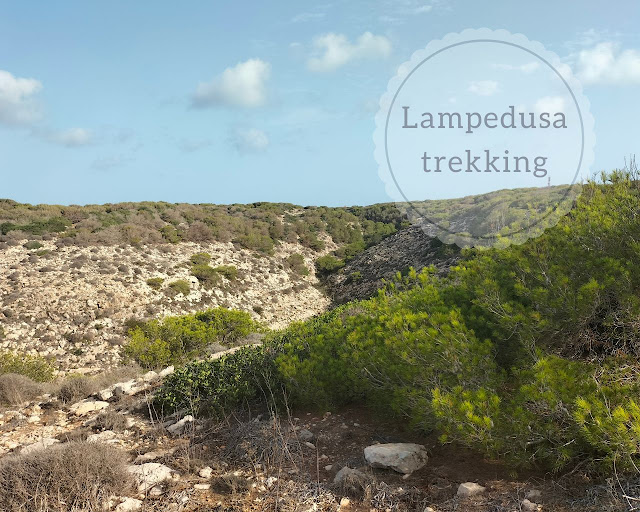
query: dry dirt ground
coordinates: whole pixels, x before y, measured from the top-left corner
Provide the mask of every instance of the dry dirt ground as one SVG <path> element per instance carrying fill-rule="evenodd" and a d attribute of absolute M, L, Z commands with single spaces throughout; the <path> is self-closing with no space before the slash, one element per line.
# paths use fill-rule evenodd
<path fill-rule="evenodd" d="M 597 512 L 631 510 L 616 481 L 591 481 L 579 473 L 552 476 L 534 472 L 516 474 L 503 465 L 455 445 L 440 445 L 435 437 L 417 435 L 400 423 L 384 420 L 366 409 L 352 407 L 331 412 L 297 410 L 273 415 L 267 410 L 241 411 L 221 421 L 183 419 L 183 429 L 175 425 L 186 413 L 172 417 L 158 418 L 150 404 L 149 397 L 162 380 L 152 373 L 120 386 L 122 391 L 100 403 L 91 398 L 74 405 L 62 405 L 52 396 L 0 413 L 0 454 L 19 452 L 28 446 L 46 450 L 49 443 L 83 440 L 111 444 L 127 452 L 132 466 L 151 463 L 161 464 L 171 475 L 150 484 L 142 491 L 135 489 L 104 504 L 106 510 L 125 510 L 185 512 L 277 511 L 290 512 L 327 511 L 412 511 L 459 512 L 568 511 Z M 407 477 L 389 470 L 370 468 L 363 457 L 363 449 L 373 443 L 414 442 L 425 446 L 429 454 L 427 465 Z M 480 495 L 466 498 L 457 497 L 458 486 L 464 482 L 475 482 L 487 488 Z M 344 466 L 360 470 L 365 477 L 340 484 L 333 483 L 337 472 Z M 534 509 L 524 499 L 537 490 Z M 124 509 L 128 497 L 137 508 Z M 112 424 L 99 420 L 109 413 Z M 91 410 L 96 403 L 105 409 Z"/>

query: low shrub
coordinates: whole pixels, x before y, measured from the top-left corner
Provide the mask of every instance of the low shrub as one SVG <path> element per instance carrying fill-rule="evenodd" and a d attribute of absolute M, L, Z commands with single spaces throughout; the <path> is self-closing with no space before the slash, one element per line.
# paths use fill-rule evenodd
<path fill-rule="evenodd" d="M 131 488 L 132 480 L 127 468 L 127 455 L 113 447 L 101 443 L 69 442 L 26 454 L 8 455 L 0 460 L 0 502 L 4 511 L 11 512 L 39 512 L 81 510 L 99 510 L 114 495 L 121 495 Z"/>
<path fill-rule="evenodd" d="M 320 257 L 316 260 L 315 264 L 317 272 L 322 276 L 326 275 L 339 269 L 344 266 L 344 261 L 335 257 L 331 255 L 327 255 Z"/>
<path fill-rule="evenodd" d="M 236 266 L 230 265 L 221 265 L 214 268 L 216 272 L 224 277 L 229 280 L 232 281 L 236 279 L 238 275 L 238 270 Z"/>
<path fill-rule="evenodd" d="M 219 417 L 243 404 L 250 403 L 257 400 L 281 402 L 283 388 L 275 362 L 277 351 L 273 345 L 242 348 L 232 354 L 228 354 L 216 360 L 197 361 L 177 370 L 164 381 L 163 385 L 154 397 L 154 404 L 160 414 L 165 414 L 180 409 L 187 408 L 195 414 L 200 414 Z"/>
<path fill-rule="evenodd" d="M 253 321 L 249 313 L 220 308 L 216 308 L 190 315 L 168 317 L 160 321 L 154 320 L 139 324 L 129 331 L 130 341 L 124 348 L 124 354 L 146 368 L 155 368 L 183 364 L 191 359 L 205 355 L 209 346 L 218 343 L 226 346 L 231 345 L 249 334 L 263 329 L 257 322 Z"/>
<path fill-rule="evenodd" d="M 191 271 L 192 275 L 194 275 L 203 286 L 210 288 L 216 285 L 220 282 L 221 278 L 220 274 L 212 267 L 207 264 L 192 265 Z"/>
<path fill-rule="evenodd" d="M 189 295 L 190 291 L 190 283 L 185 280 L 176 280 L 168 283 L 168 289 L 174 294 L 181 294 L 185 296 Z"/>
<path fill-rule="evenodd" d="M 29 250 L 33 250 L 42 248 L 43 246 L 40 242 L 36 241 L 29 241 L 24 244 L 24 247 Z"/>
<path fill-rule="evenodd" d="M 207 265 L 210 263 L 211 259 L 211 255 L 205 252 L 201 252 L 195 254 L 190 257 L 190 262 L 194 265 Z"/>
<path fill-rule="evenodd" d="M 100 413 L 96 418 L 94 424 L 95 427 L 101 430 L 110 430 L 116 432 L 124 431 L 127 427 L 127 422 L 126 417 L 122 414 L 112 410 Z"/>
<path fill-rule="evenodd" d="M 161 289 L 164 279 L 159 277 L 154 277 L 156 278 L 150 278 L 146 280 L 146 284 L 152 288 L 152 289 L 157 290 Z"/>
<path fill-rule="evenodd" d="M 11 352 L 0 353 L 0 375 L 10 373 L 22 375 L 28 377 L 36 382 L 49 382 L 53 380 L 54 376 L 54 368 L 46 358 L 39 356 L 35 356 L 28 354 Z"/>
<path fill-rule="evenodd" d="M 293 253 L 288 257 L 286 261 L 289 268 L 296 274 L 305 276 L 309 274 L 309 269 L 306 267 L 304 258 L 302 254 L 297 253 Z"/>
<path fill-rule="evenodd" d="M 61 384 L 57 393 L 61 401 L 66 404 L 73 403 L 86 398 L 100 390 L 99 386 L 95 380 L 89 377 L 82 375 L 69 375 Z"/>
<path fill-rule="evenodd" d="M 35 382 L 26 376 L 17 374 L 8 373 L 0 375 L 0 404 L 16 406 L 22 403 L 33 399 L 45 393 L 45 386 L 41 383 Z"/>

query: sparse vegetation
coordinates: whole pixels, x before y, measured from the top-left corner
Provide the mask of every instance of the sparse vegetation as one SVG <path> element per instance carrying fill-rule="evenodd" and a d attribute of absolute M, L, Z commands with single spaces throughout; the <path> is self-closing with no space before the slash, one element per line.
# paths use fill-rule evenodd
<path fill-rule="evenodd" d="M 0 354 L 0 375 L 5 374 L 17 374 L 25 376 L 36 382 L 49 382 L 53 380 L 54 376 L 54 368 L 48 360 L 42 357 L 23 353 L 11 352 L 7 351 Z"/>
<path fill-rule="evenodd" d="M 296 253 L 292 253 L 287 259 L 287 264 L 291 270 L 295 273 L 299 275 L 305 276 L 309 274 L 309 269 L 306 267 L 304 258 L 302 254 Z"/>
<path fill-rule="evenodd" d="M 0 502 L 4 511 L 11 512 L 40 512 L 78 510 L 100 510 L 110 497 L 127 491 L 131 485 L 131 478 L 126 469 L 126 454 L 108 445 L 99 443 L 70 442 L 25 454 L 9 455 L 0 459 Z"/>
<path fill-rule="evenodd" d="M 187 281 L 182 279 L 180 280 L 176 280 L 168 283 L 168 288 L 175 294 L 181 294 L 187 296 L 190 292 L 190 283 Z"/>
<path fill-rule="evenodd" d="M 154 277 L 156 278 L 150 278 L 146 280 L 147 285 L 151 287 L 152 289 L 157 290 L 161 289 L 164 279 L 159 277 Z"/>

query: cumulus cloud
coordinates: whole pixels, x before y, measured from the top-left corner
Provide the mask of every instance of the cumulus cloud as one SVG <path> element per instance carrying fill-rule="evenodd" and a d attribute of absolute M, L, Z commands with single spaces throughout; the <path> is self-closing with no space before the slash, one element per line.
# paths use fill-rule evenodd
<path fill-rule="evenodd" d="M 8 71 L 0 70 L 0 123 L 11 125 L 28 125 L 38 121 L 41 117 L 41 112 L 35 97 L 42 88 L 42 84 L 37 80 L 30 78 L 20 78 L 16 77 Z"/>
<path fill-rule="evenodd" d="M 582 50 L 578 53 L 575 68 L 578 78 L 586 84 L 640 84 L 640 51 L 633 49 L 621 50 L 619 44 L 612 42 L 602 42 L 592 48 Z"/>
<path fill-rule="evenodd" d="M 269 139 L 267 135 L 264 131 L 254 128 L 248 129 L 238 129 L 232 134 L 231 141 L 233 146 L 241 153 L 257 153 L 264 152 L 267 148 L 269 144 Z"/>
<path fill-rule="evenodd" d="M 224 105 L 229 106 L 250 108 L 262 106 L 266 103 L 267 97 L 266 84 L 270 76 L 270 64 L 260 59 L 249 59 L 225 70 L 222 74 L 216 77 L 211 82 L 203 82 L 198 85 L 192 99 L 193 105 L 199 108 Z"/>
<path fill-rule="evenodd" d="M 317 37 L 313 42 L 316 54 L 309 59 L 307 64 L 309 69 L 316 72 L 328 72 L 333 71 L 353 61 L 368 59 L 387 58 L 391 52 L 391 43 L 386 37 L 374 35 L 370 32 L 365 32 L 352 44 L 345 35 L 332 33 L 327 34 Z"/>
<path fill-rule="evenodd" d="M 499 88 L 498 82 L 490 80 L 485 80 L 481 81 L 474 81 L 470 82 L 468 90 L 473 93 L 482 96 L 489 96 L 493 95 L 498 92 Z"/>

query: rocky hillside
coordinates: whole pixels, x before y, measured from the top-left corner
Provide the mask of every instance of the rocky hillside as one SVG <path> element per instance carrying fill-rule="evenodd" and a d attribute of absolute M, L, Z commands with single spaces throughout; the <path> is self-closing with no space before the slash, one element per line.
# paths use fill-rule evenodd
<path fill-rule="evenodd" d="M 339 272 L 329 275 L 326 281 L 328 293 L 336 304 L 341 304 L 349 301 L 368 298 L 383 286 L 384 281 L 391 281 L 398 272 L 405 272 L 411 267 L 417 270 L 433 265 L 441 275 L 458 260 L 460 251 L 455 245 L 444 245 L 436 238 L 430 237 L 419 227 L 413 226 L 404 229 L 390 236 L 359 254 L 345 265 Z"/>
<path fill-rule="evenodd" d="M 164 244 L 137 247 L 133 246 L 60 247 L 52 241 L 42 241 L 39 249 L 26 249 L 24 240 L 0 251 L 0 347 L 54 357 L 62 370 L 87 372 L 115 365 L 120 359 L 120 347 L 125 341 L 127 319 L 155 318 L 192 312 L 218 306 L 248 311 L 256 319 L 271 327 L 282 327 L 294 320 L 300 320 L 325 310 L 331 302 L 317 286 L 313 262 L 317 253 L 298 244 L 281 243 L 271 255 L 264 255 L 223 242 Z M 190 256 L 204 252 L 211 256 L 210 266 L 231 266 L 237 269 L 236 277 L 222 277 L 215 286 L 207 286 L 194 276 Z M 293 267 L 289 259 L 292 254 L 302 254 L 303 264 Z"/>

